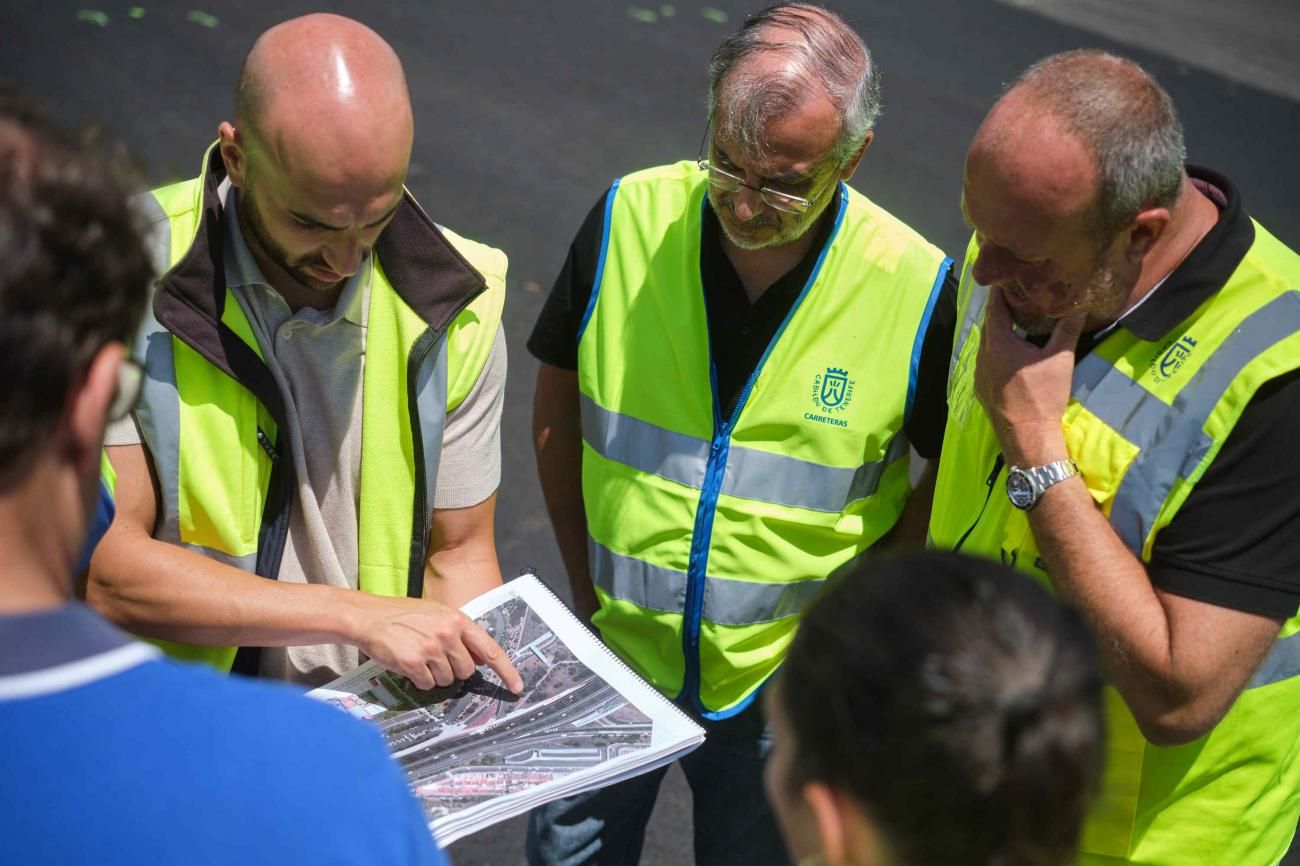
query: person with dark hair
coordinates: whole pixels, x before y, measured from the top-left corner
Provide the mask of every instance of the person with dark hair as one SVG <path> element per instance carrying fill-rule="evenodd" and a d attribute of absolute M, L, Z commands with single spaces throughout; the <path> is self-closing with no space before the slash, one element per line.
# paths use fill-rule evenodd
<path fill-rule="evenodd" d="M 1082 823 L 1098 785 L 1104 754 L 1102 684 L 1093 640 L 1081 618 L 1027 578 L 986 560 L 929 552 L 853 565 L 832 577 L 832 585 L 807 613 L 765 703 L 775 736 L 767 767 L 767 789 L 794 859 L 823 866 L 1065 866 L 1074 862 Z"/>
<path fill-rule="evenodd" d="M 1183 131 L 1170 96 L 1136 63 L 1099 51 L 1073 51 L 1043 59 L 1021 75 L 999 99 L 977 131 L 966 158 L 961 209 L 974 232 L 962 271 L 947 424 L 930 528 L 934 545 L 1002 559 L 1046 581 L 1077 607 L 1097 635 L 1110 692 L 1110 755 L 1101 795 L 1083 834 L 1082 866 L 1217 864 L 1275 866 L 1296 833 L 1300 796 L 1300 464 L 1291 456 L 1300 430 L 1300 256 L 1251 218 L 1234 183 L 1214 171 L 1186 164 Z"/>
<path fill-rule="evenodd" d="M 232 680 L 163 659 L 156 648 L 128 637 L 72 598 L 73 574 L 98 495 L 104 423 L 126 416 L 138 396 L 142 373 L 125 349 L 140 320 L 153 272 L 131 211 L 112 173 L 25 102 L 0 93 L 0 379 L 0 650 L 0 823 L 5 862 L 34 864 L 241 863 L 441 864 L 421 808 L 374 730 L 334 709 L 274 686 Z M 325 823 L 318 816 L 338 799 L 338 786 L 346 786 L 349 809 Z"/>
<path fill-rule="evenodd" d="M 168 652 L 217 667 L 315 686 L 332 679 L 369 657 L 426 689 L 468 677 L 487 664 L 512 691 L 523 687 L 501 647 L 458 608 L 502 581 L 493 537 L 506 355 L 501 327 L 506 256 L 434 223 L 404 187 L 414 135 L 411 105 L 401 61 L 388 43 L 359 21 L 315 13 L 278 24 L 259 36 L 244 61 L 236 91 L 234 123 L 222 122 L 198 177 L 154 190 L 138 201 L 150 222 L 150 247 L 162 276 L 136 346 L 147 373 L 135 417 L 110 427 L 108 454 L 118 475 L 117 517 L 91 562 L 87 598 L 117 623 L 139 634 L 165 641 Z"/>
<path fill-rule="evenodd" d="M 804 607 L 822 591 L 828 572 L 888 539 L 922 543 L 933 475 L 923 470 L 915 493 L 909 485 L 909 443 L 927 461 L 937 456 L 944 422 L 947 359 L 955 316 L 955 285 L 944 253 L 848 185 L 872 140 L 880 103 L 879 71 L 862 39 L 839 16 L 809 3 L 783 3 L 757 13 L 718 46 L 710 65 L 709 111 L 700 158 L 625 175 L 602 196 L 580 229 L 528 343 L 540 364 L 534 403 L 534 435 L 542 487 L 578 609 L 625 662 L 705 725 L 706 743 L 682 761 L 694 800 L 696 860 L 703 865 L 786 861 L 761 792 L 761 760 L 769 742 L 755 698 L 779 665 Z M 530 822 L 529 856 L 534 864 L 635 863 L 664 771 L 543 807 Z"/>

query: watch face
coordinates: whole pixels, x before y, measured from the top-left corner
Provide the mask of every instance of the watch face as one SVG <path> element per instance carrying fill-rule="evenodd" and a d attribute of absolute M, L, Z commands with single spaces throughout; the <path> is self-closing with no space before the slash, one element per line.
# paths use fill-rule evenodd
<path fill-rule="evenodd" d="M 1012 471 L 1007 475 L 1006 488 L 1007 494 L 1012 504 L 1022 510 L 1030 508 L 1036 500 L 1035 490 L 1027 474 L 1022 471 Z"/>

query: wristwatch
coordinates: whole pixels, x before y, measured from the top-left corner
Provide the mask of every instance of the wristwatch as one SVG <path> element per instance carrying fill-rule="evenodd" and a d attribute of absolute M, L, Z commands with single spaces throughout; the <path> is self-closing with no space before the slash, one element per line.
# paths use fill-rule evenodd
<path fill-rule="evenodd" d="M 1024 468 L 1013 466 L 1009 467 L 1006 482 L 1006 491 L 1011 504 L 1018 509 L 1026 511 L 1033 508 L 1047 489 L 1078 474 L 1078 468 L 1073 460 L 1063 459 L 1041 466 Z"/>

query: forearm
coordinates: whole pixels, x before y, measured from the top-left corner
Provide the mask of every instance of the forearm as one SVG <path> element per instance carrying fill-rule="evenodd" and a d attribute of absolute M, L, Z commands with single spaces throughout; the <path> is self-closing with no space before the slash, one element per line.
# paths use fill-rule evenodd
<path fill-rule="evenodd" d="M 582 487 L 582 462 L 583 452 L 578 389 L 576 373 L 543 364 L 539 374 L 533 421 L 533 431 L 539 478 L 548 514 L 568 577 L 576 609 L 589 616 L 598 606 L 591 579 L 588 552 L 588 531 Z"/>
<path fill-rule="evenodd" d="M 425 573 L 424 598 L 436 600 L 451 607 L 460 608 L 473 598 L 502 584 L 502 576 L 494 544 L 482 544 L 466 544 L 455 547 L 438 549 L 430 555 Z"/>
<path fill-rule="evenodd" d="M 1165 746 L 1193 740 L 1212 728 L 1229 708 L 1260 659 L 1230 636 L 1240 627 L 1241 613 L 1163 595 L 1153 585 L 1145 565 L 1126 547 L 1095 504 L 1082 478 L 1077 476 L 1052 487 L 1029 514 L 1031 528 L 1055 588 L 1078 608 L 1097 636 L 1102 665 L 1110 683 L 1120 692 L 1148 739 Z M 1007 459 L 1024 461 L 1016 465 L 1039 465 L 1050 460 L 1017 454 L 1013 445 Z M 1220 640 L 1208 637 L 1218 632 Z"/>
<path fill-rule="evenodd" d="M 201 645 L 289 646 L 322 643 L 355 643 L 360 602 L 350 591 L 325 586 L 283 584 L 248 573 L 188 550 L 115 525 L 107 534 L 92 559 L 87 588 L 87 601 L 123 628 L 143 636 Z"/>
<path fill-rule="evenodd" d="M 453 608 L 460 608 L 470 600 L 503 583 L 495 546 L 495 512 L 496 492 L 483 501 L 470 507 L 451 509 L 435 509 L 432 518 L 428 560 L 425 569 L 424 598 L 434 600 Z"/>
<path fill-rule="evenodd" d="M 885 539 L 882 547 L 883 551 L 898 552 L 921 549 L 926 543 L 937 475 L 938 460 L 924 461 L 923 468 L 898 520 Z"/>
<path fill-rule="evenodd" d="M 591 580 L 589 568 L 587 522 L 581 493 L 580 468 L 555 465 L 545 466 L 539 452 L 539 472 L 548 514 L 562 559 L 571 583 L 575 588 L 579 585 L 589 591 Z M 547 460 L 552 462 L 549 454 Z"/>
<path fill-rule="evenodd" d="M 1121 542 L 1092 499 L 1082 478 L 1076 476 L 1051 488 L 1029 514 L 1031 528 L 1055 589 L 1081 612 L 1099 638 L 1099 649 L 1106 675 L 1134 710 L 1151 705 L 1153 710 L 1176 706 L 1188 697 L 1179 682 L 1176 661 L 1172 654 L 1170 622 L 1143 566 Z"/>

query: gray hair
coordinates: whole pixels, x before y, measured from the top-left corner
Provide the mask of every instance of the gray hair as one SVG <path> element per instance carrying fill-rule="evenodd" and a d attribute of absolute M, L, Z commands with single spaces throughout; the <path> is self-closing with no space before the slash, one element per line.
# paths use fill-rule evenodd
<path fill-rule="evenodd" d="M 743 26 L 719 45 L 710 62 L 709 114 L 726 138 L 736 141 L 749 158 L 760 157 L 766 152 L 765 127 L 801 106 L 814 87 L 823 90 L 839 112 L 841 127 L 833 152 L 838 166 L 846 165 L 862 146 L 880 111 L 880 80 L 871 55 L 863 41 L 842 19 L 828 10 L 810 3 L 786 3 L 773 6 L 748 17 Z M 759 73 L 747 62 L 766 52 L 778 52 L 789 61 L 780 71 Z"/>
<path fill-rule="evenodd" d="M 1076 50 L 1052 55 L 1032 65 L 1014 81 L 1007 91 L 1025 88 L 1081 142 L 1094 158 L 1101 182 L 1092 220 L 1100 243 L 1105 244 L 1129 224 L 1135 215 L 1147 207 L 1171 207 L 1180 195 L 1186 155 L 1183 130 L 1172 101 L 1167 92 L 1136 63 L 1100 50 Z"/>

